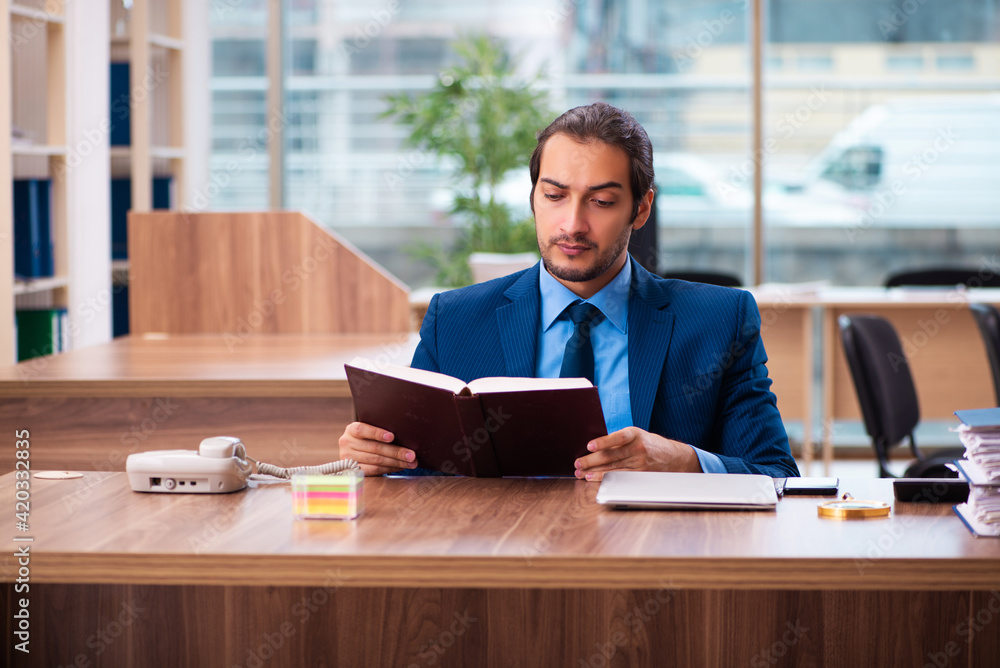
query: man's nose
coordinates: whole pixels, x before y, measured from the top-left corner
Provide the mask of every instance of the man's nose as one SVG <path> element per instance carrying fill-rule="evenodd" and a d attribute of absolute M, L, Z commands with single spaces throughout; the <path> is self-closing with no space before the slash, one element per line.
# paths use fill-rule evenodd
<path fill-rule="evenodd" d="M 583 235 L 589 230 L 589 225 L 587 221 L 586 200 L 580 200 L 574 202 L 572 206 L 567 213 L 567 217 L 563 220 L 562 231 L 572 237 Z"/>

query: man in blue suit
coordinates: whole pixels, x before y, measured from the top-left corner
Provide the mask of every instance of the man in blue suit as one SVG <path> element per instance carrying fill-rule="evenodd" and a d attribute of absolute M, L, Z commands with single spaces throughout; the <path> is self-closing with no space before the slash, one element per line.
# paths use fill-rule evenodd
<path fill-rule="evenodd" d="M 424 319 L 412 366 L 445 373 L 467 381 L 485 376 L 557 377 L 578 363 L 578 351 L 585 350 L 583 369 L 597 385 L 609 434 L 586 444 L 590 454 L 575 461 L 576 477 L 596 481 L 613 469 L 758 473 L 779 477 L 798 475 L 767 375 L 758 309 L 751 295 L 745 291 L 657 278 L 631 259 L 627 251 L 630 234 L 646 223 L 653 201 L 652 147 L 644 130 L 629 113 L 601 102 L 566 112 L 540 133 L 530 164 L 532 183 L 531 202 L 542 261 L 532 268 L 503 278 L 434 296 Z M 369 476 L 418 467 L 414 451 L 391 444 L 394 435 L 372 425 L 352 422 L 340 439 L 341 456 L 357 460 Z"/>

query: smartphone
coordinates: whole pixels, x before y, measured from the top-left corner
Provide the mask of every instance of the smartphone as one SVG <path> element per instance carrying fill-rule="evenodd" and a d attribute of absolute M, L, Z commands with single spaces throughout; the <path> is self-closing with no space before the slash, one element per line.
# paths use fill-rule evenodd
<path fill-rule="evenodd" d="M 783 490 L 783 495 L 809 495 L 832 496 L 837 494 L 839 483 L 839 478 L 835 477 L 792 477 L 785 479 Z"/>

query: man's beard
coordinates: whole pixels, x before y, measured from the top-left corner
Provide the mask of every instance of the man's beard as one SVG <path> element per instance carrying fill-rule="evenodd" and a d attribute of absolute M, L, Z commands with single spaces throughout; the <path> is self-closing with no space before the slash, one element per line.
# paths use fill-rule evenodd
<path fill-rule="evenodd" d="M 560 242 L 567 242 L 574 245 L 582 245 L 592 249 L 596 248 L 596 244 L 583 237 L 575 238 L 565 235 L 550 238 L 547 246 L 544 250 L 539 240 L 539 251 L 546 269 L 556 278 L 570 282 L 586 282 L 598 278 L 610 269 L 628 245 L 631 229 L 630 225 L 625 227 L 622 233 L 611 246 L 598 254 L 592 266 L 576 268 L 556 266 L 551 259 L 552 249 Z"/>

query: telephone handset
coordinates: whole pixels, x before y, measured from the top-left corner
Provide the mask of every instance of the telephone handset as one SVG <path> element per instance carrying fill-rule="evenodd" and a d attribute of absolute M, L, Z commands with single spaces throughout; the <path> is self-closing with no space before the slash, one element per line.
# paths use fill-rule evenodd
<path fill-rule="evenodd" d="M 247 482 L 256 463 L 258 473 L 287 479 L 296 473 L 328 475 L 359 467 L 356 461 L 348 459 L 316 466 L 303 466 L 292 468 L 282 468 L 256 460 L 247 455 L 245 446 L 240 438 L 228 436 L 218 436 L 202 439 L 198 451 L 188 450 L 163 450 L 131 454 L 126 459 L 126 470 L 132 490 L 142 492 L 190 493 L 224 493 L 238 491 L 247 487 Z"/>
<path fill-rule="evenodd" d="M 163 450 L 132 454 L 126 459 L 126 470 L 133 490 L 145 492 L 201 493 L 223 493 L 241 490 L 247 486 L 247 480 L 253 471 L 253 464 L 248 460 L 243 442 L 237 437 L 219 436 L 202 440 L 198 451 L 188 450 Z"/>

